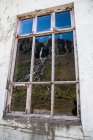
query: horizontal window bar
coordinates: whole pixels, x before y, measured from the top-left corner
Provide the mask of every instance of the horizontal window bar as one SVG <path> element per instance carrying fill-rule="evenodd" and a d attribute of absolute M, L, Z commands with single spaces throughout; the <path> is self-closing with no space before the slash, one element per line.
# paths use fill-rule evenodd
<path fill-rule="evenodd" d="M 18 86 L 26 86 L 30 84 L 76 84 L 80 82 L 78 81 L 52 81 L 54 82 L 50 81 L 46 81 L 48 82 L 45 81 L 43 82 L 14 82 L 10 83 L 11 85 Z"/>
<path fill-rule="evenodd" d="M 17 35 L 16 39 L 17 37 L 17 39 L 28 38 L 35 36 L 49 35 L 50 34 L 55 33 L 53 34 L 57 33 L 61 33 L 70 32 L 76 29 L 74 28 L 66 28 L 62 29 L 54 28 L 53 31 L 40 32 L 36 33 L 28 34 L 25 36 L 21 36 Z"/>

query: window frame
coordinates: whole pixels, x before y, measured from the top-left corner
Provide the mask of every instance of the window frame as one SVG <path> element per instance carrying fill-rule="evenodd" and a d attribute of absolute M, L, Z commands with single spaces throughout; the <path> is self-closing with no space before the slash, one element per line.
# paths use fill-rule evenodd
<path fill-rule="evenodd" d="M 48 9 L 49 11 L 50 12 L 45 12 L 45 10 L 41 10 L 40 12 L 34 12 L 25 16 L 18 16 L 17 31 L 16 36 L 15 43 L 13 47 L 11 60 L 10 65 L 10 67 L 7 85 L 7 99 L 6 112 L 11 112 L 11 105 L 12 91 L 12 87 L 15 86 L 23 86 L 27 87 L 26 108 L 25 114 L 30 114 L 31 112 L 31 101 L 32 85 L 35 84 L 50 84 L 51 86 L 51 116 L 55 115 L 54 114 L 54 85 L 57 84 L 62 84 L 62 85 L 66 84 L 66 85 L 70 84 L 74 84 L 76 85 L 76 89 L 77 105 L 77 117 L 80 118 L 80 102 L 79 77 L 78 57 L 77 44 L 76 38 L 75 21 L 74 16 L 74 12 L 73 3 L 71 6 L 67 6 L 66 4 L 65 8 L 61 8 L 60 10 L 60 6 L 58 7 Z M 58 33 L 63 33 L 70 32 L 72 31 L 73 33 L 73 38 L 74 50 L 75 70 L 76 80 L 74 81 L 54 81 L 54 76 L 55 54 L 55 34 Z M 51 81 L 38 82 L 34 82 L 32 81 L 33 77 L 33 67 L 34 59 L 35 41 L 35 37 L 37 37 L 45 35 L 49 35 L 51 34 L 52 36 L 52 61 L 51 72 L 52 78 L 51 76 Z M 30 82 L 13 82 L 13 78 L 15 66 L 16 59 L 17 47 L 18 40 L 24 38 L 29 38 L 31 37 L 33 38 L 32 47 L 32 53 L 30 75 Z M 55 13 L 57 12 L 68 11 L 68 10 L 70 11 L 71 21 L 71 27 L 69 28 L 61 28 L 63 29 L 57 28 L 55 26 Z M 49 15 L 50 13 L 51 15 L 51 30 L 49 31 L 36 32 L 37 28 L 36 29 L 37 20 L 37 16 Z M 23 19 L 27 19 L 29 18 L 33 18 L 33 22 L 32 33 L 30 34 L 20 35 L 18 34 L 20 29 L 20 21 Z"/>

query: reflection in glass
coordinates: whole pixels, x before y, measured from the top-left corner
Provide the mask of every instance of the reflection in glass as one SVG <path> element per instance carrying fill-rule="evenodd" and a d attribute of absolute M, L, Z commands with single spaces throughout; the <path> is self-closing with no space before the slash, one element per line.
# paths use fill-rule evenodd
<path fill-rule="evenodd" d="M 34 65 L 33 80 L 36 81 L 47 81 L 49 80 L 50 82 L 51 78 L 51 35 L 47 35 L 49 36 L 45 36 L 37 37 L 35 43 L 35 56 Z"/>
<path fill-rule="evenodd" d="M 22 39 L 18 41 L 18 47 L 17 51 L 16 64 L 14 74 L 14 81 L 19 82 L 25 82 L 29 80 L 30 74 L 30 68 L 31 58 L 32 44 L 32 38 L 24 38 L 26 39 Z"/>
<path fill-rule="evenodd" d="M 21 20 L 20 25 L 20 33 L 19 34 L 21 35 L 28 34 L 32 33 L 32 29 L 33 19 L 24 19 L 26 20 Z"/>
<path fill-rule="evenodd" d="M 75 69 L 74 54 L 73 39 L 73 32 L 68 32 L 70 33 L 56 34 L 55 37 L 55 80 L 60 81 L 71 81 L 75 80 Z"/>
<path fill-rule="evenodd" d="M 73 115 L 76 116 L 77 114 L 77 109 L 76 94 L 76 85 L 56 85 L 55 88 L 55 98 L 54 103 L 55 101 L 54 110 L 55 114 Z"/>
<path fill-rule="evenodd" d="M 26 103 L 26 97 L 27 91 L 26 87 L 14 87 L 13 89 L 12 98 L 11 107 L 11 111 L 25 111 Z"/>
<path fill-rule="evenodd" d="M 70 11 L 64 11 L 66 12 L 62 12 L 56 13 L 55 18 L 56 27 L 61 28 L 66 28 L 71 27 L 71 22 L 70 15 Z"/>
<path fill-rule="evenodd" d="M 32 108 L 31 106 L 32 110 L 31 112 L 37 114 L 50 114 L 51 106 L 51 86 L 47 85 L 33 85 L 32 90 L 32 98 L 31 96 L 32 102 L 31 101 L 32 104 Z"/>
<path fill-rule="evenodd" d="M 51 15 L 47 15 L 43 16 L 39 16 L 37 19 L 37 29 L 38 33 L 40 31 L 45 31 L 50 29 L 51 27 Z"/>

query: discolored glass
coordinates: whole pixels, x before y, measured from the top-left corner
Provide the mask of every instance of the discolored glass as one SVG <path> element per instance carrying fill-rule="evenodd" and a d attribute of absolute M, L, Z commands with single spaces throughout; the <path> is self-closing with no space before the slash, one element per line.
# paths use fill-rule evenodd
<path fill-rule="evenodd" d="M 18 40 L 18 46 L 17 51 L 16 62 L 14 74 L 14 81 L 19 82 L 25 82 L 29 81 L 30 75 L 30 67 L 31 59 L 32 45 L 32 38 L 26 38 L 24 39 Z"/>
<path fill-rule="evenodd" d="M 26 87 L 13 87 L 12 99 L 11 106 L 11 111 L 20 111 L 24 112 L 25 111 L 26 103 L 26 97 L 27 91 Z"/>
<path fill-rule="evenodd" d="M 67 115 L 71 115 L 76 116 L 77 114 L 77 109 L 76 94 L 76 85 L 55 85 L 55 95 L 54 102 L 55 102 L 54 106 L 54 110 L 55 114 Z"/>
<path fill-rule="evenodd" d="M 43 15 L 45 16 L 41 16 L 37 17 L 37 32 L 50 30 L 51 26 L 51 15 Z"/>
<path fill-rule="evenodd" d="M 32 108 L 31 106 L 32 110 L 31 112 L 37 114 L 50 114 L 51 110 L 50 112 L 51 108 L 51 86 L 47 85 L 33 85 L 32 90 L 32 99 L 31 97 L 32 101 L 31 104 L 32 102 Z"/>
<path fill-rule="evenodd" d="M 33 19 L 24 19 L 20 21 L 20 29 L 19 34 L 22 35 L 28 34 L 32 33 Z"/>
<path fill-rule="evenodd" d="M 57 34 L 55 36 L 55 80 L 58 81 L 74 81 L 75 79 L 75 67 L 74 56 L 74 52 L 73 37 L 73 32 L 67 32 L 69 33 L 65 33 L 61 34 L 63 33 Z"/>
<path fill-rule="evenodd" d="M 51 40 L 51 35 L 47 35 L 49 36 L 41 36 L 36 38 L 35 45 L 35 50 L 34 59 L 35 57 L 34 61 L 34 65 L 33 76 L 33 81 L 50 81 L 51 79 L 51 55 L 52 55 L 51 51 L 52 47 L 51 48 L 52 44 L 51 42 L 52 38 Z"/>
<path fill-rule="evenodd" d="M 56 27 L 61 28 L 67 28 L 71 27 L 71 20 L 70 15 L 70 11 L 65 11 L 63 12 L 59 12 L 55 14 L 55 21 Z"/>

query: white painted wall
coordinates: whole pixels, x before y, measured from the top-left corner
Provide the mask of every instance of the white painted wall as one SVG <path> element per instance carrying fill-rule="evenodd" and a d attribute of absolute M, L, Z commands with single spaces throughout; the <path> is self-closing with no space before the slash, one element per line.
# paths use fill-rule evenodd
<path fill-rule="evenodd" d="M 21 0 L 23 1 L 15 0 L 0 0 L 0 119 L 2 118 L 3 114 L 6 92 L 6 85 L 8 73 L 11 49 L 13 45 L 13 40 L 15 35 L 16 27 L 16 15 L 22 14 L 41 9 L 57 6 L 72 2 L 74 2 L 75 17 L 76 27 L 77 43 L 78 51 L 79 67 L 80 87 L 81 110 L 81 118 L 84 134 L 87 136 L 93 137 L 93 0 L 43 0 Z M 88 139 L 88 138 L 89 137 L 85 138 Z"/>

